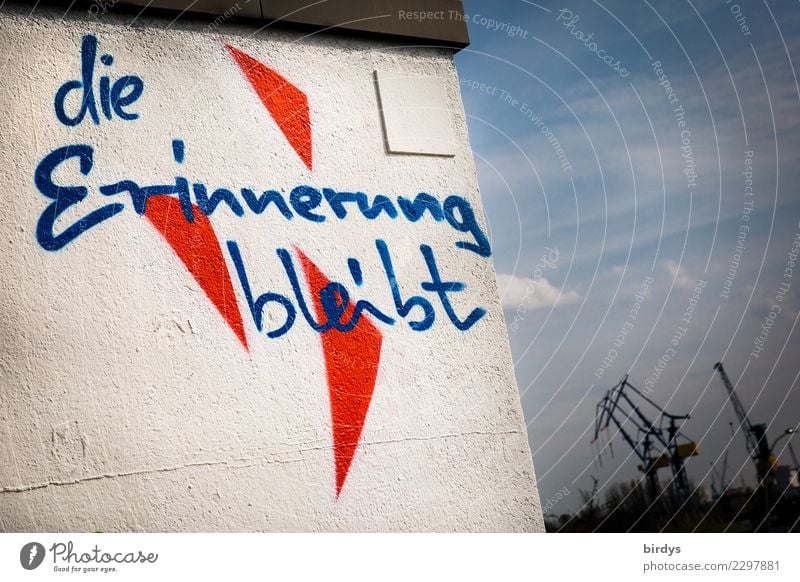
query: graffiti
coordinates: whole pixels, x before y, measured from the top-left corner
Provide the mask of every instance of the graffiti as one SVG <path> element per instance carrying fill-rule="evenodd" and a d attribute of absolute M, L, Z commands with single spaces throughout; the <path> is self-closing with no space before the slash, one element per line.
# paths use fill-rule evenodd
<path fill-rule="evenodd" d="M 247 209 L 255 215 L 263 214 L 272 205 L 285 220 L 292 220 L 296 216 L 313 223 L 347 219 L 353 206 L 365 219 L 374 220 L 381 217 L 392 221 L 403 215 L 409 222 L 417 222 L 426 214 L 436 222 L 446 222 L 454 231 L 471 235 L 471 240 L 456 241 L 455 246 L 485 257 L 491 256 L 490 244 L 469 202 L 461 196 L 451 194 L 442 202 L 430 194 L 420 193 L 412 200 L 398 195 L 396 202 L 382 194 L 374 195 L 371 205 L 365 192 L 338 191 L 328 187 L 318 188 L 302 184 L 291 189 L 288 199 L 278 190 L 265 190 L 259 197 L 251 187 L 240 187 L 242 203 L 231 188 L 217 188 L 210 191 L 204 183 L 189 181 L 186 177 L 178 176 L 169 184 L 141 185 L 129 178 L 98 187 L 100 194 L 107 198 L 127 194 L 136 213 L 144 216 L 150 198 L 162 196 L 177 196 L 182 213 L 188 222 L 193 222 L 196 214 L 210 216 L 223 206 L 236 217 L 244 217 Z M 95 226 L 124 210 L 124 203 L 118 202 L 104 206 L 83 217 L 59 234 L 54 233 L 55 222 L 68 208 L 84 201 L 89 195 L 88 187 L 59 184 L 53 181 L 54 172 L 74 158 L 78 158 L 80 174 L 88 176 L 95 166 L 95 149 L 88 144 L 75 144 L 55 149 L 43 158 L 35 170 L 34 181 L 40 193 L 56 201 L 41 214 L 36 240 L 47 250 L 58 250 Z M 173 140 L 173 154 L 178 165 L 183 163 L 185 146 L 182 140 Z M 324 214 L 324 202 L 330 211 Z"/>
<path fill-rule="evenodd" d="M 276 252 L 293 292 L 298 309 L 287 296 L 269 291 L 254 298 L 250 281 L 238 246 L 235 241 L 228 241 L 227 245 L 257 330 L 263 332 L 263 310 L 268 304 L 275 303 L 281 306 L 286 314 L 283 323 L 277 328 L 266 332 L 267 337 L 274 338 L 282 336 L 292 328 L 299 310 L 310 327 L 319 334 L 334 329 L 345 333 L 355 329 L 365 311 L 385 324 L 393 325 L 396 321 L 369 301 L 360 299 L 351 310 L 350 294 L 344 284 L 337 282 L 328 282 L 317 291 L 312 291 L 313 302 L 320 306 L 317 310 L 320 322 L 313 316 L 306 300 L 290 252 L 280 247 Z M 421 282 L 422 289 L 436 294 L 450 322 L 459 330 L 467 330 L 485 315 L 484 308 L 476 308 L 462 321 L 456 313 L 447 293 L 463 291 L 465 287 L 464 283 L 453 281 L 443 281 L 432 250 L 428 245 L 421 245 L 420 249 L 431 277 L 431 281 Z M 394 300 L 398 316 L 406 318 L 414 307 L 419 307 L 424 315 L 423 319 L 409 322 L 409 327 L 416 331 L 425 331 L 433 325 L 435 320 L 435 310 L 431 301 L 421 296 L 413 296 L 403 301 L 392 265 L 388 247 L 385 242 L 379 239 L 376 244 Z M 360 271 L 359 261 L 350 258 L 351 269 L 357 269 L 352 275 L 355 283 L 359 284 L 356 273 Z M 305 267 L 307 263 L 302 252 L 296 249 Z"/>
<path fill-rule="evenodd" d="M 246 350 L 248 346 L 243 323 L 232 284 L 216 234 L 208 218 L 201 215 L 192 223 L 181 220 L 177 200 L 166 196 L 154 197 L 148 206 L 146 216 L 149 221 L 164 238 L 175 252 L 197 282 L 208 298 L 229 325 Z"/>
<path fill-rule="evenodd" d="M 83 38 L 81 49 L 81 80 L 71 80 L 64 83 L 56 92 L 54 102 L 56 116 L 61 123 L 68 126 L 75 126 L 80 124 L 88 112 L 95 125 L 100 125 L 100 120 L 95 96 L 94 75 L 98 42 L 95 36 L 88 35 Z M 100 77 L 98 90 L 101 110 L 106 119 L 111 121 L 115 115 L 123 120 L 136 120 L 140 114 L 124 110 L 140 98 L 144 89 L 143 79 L 133 75 L 122 76 L 112 84 L 109 76 Z M 66 110 L 66 101 L 70 93 L 78 90 L 82 92 L 81 104 L 77 113 L 71 117 Z M 105 67 L 111 67 L 114 60 L 112 54 L 103 54 L 99 59 Z"/>
<path fill-rule="evenodd" d="M 245 75 L 261 101 L 298 155 L 310 171 L 312 168 L 312 136 L 308 100 L 306 95 L 273 70 L 241 51 L 230 45 L 225 45 Z"/>
<path fill-rule="evenodd" d="M 490 244 L 468 200 L 454 193 L 443 199 L 422 191 L 413 197 L 377 195 L 302 184 L 287 190 L 254 188 L 250 183 L 237 188 L 210 186 L 180 174 L 188 151 L 184 139 L 172 138 L 171 148 L 177 176 L 147 184 L 126 178 L 89 188 L 98 181 L 89 174 L 102 172 L 103 156 L 91 144 L 79 143 L 57 147 L 41 158 L 34 171 L 34 185 L 49 202 L 38 217 L 35 239 L 47 251 L 59 251 L 102 224 L 130 209 L 154 228 L 191 275 L 243 348 L 250 353 L 247 329 L 252 325 L 258 334 L 274 341 L 288 333 L 298 322 L 303 322 L 319 335 L 324 354 L 332 424 L 336 498 L 340 494 L 357 449 L 377 379 L 384 336 L 379 326 L 394 326 L 401 321 L 417 333 L 431 329 L 439 314 L 458 330 L 467 331 L 483 319 L 487 310 L 475 306 L 462 319 L 453 302 L 453 295 L 465 291 L 466 283 L 445 278 L 433 247 L 420 241 L 417 261 L 427 269 L 426 280 L 417 283 L 417 291 L 409 292 L 414 282 L 395 269 L 391 247 L 382 237 L 374 241 L 375 252 L 365 273 L 373 290 L 376 276 L 383 280 L 383 300 L 355 297 L 366 279 L 360 258 L 347 257 L 348 283 L 329 279 L 300 248 L 275 248 L 274 270 L 284 275 L 289 294 L 259 290 L 247 265 L 254 253 L 227 236 L 223 246 L 211 220 L 221 212 L 243 220 L 301 220 L 317 226 L 329 222 L 361 219 L 418 223 L 426 220 L 446 225 L 456 233 L 455 247 L 486 259 L 492 256 Z M 55 117 L 68 128 L 90 121 L 94 123 L 137 120 L 142 113 L 132 108 L 144 91 L 144 80 L 132 74 L 112 79 L 113 56 L 106 52 L 98 56 L 99 40 L 88 34 L 81 39 L 81 78 L 65 81 L 54 94 Z M 223 46 L 307 170 L 313 169 L 312 129 L 308 96 L 278 73 L 234 46 Z M 237 288 L 250 315 L 247 327 L 240 309 Z M 80 207 L 93 208 L 81 216 Z M 95 74 L 99 66 L 106 74 Z M 275 317 L 275 307 L 283 316 Z"/>
<path fill-rule="evenodd" d="M 338 498 L 356 451 L 376 382 L 383 338 L 381 333 L 366 317 L 355 323 L 350 334 L 335 328 L 328 329 L 321 335 L 327 375 L 333 431 L 336 483 L 336 494 Z M 311 288 L 316 314 L 321 319 L 328 314 L 323 299 L 325 289 L 329 289 L 332 284 L 310 259 L 298 249 L 305 275 Z M 343 312 L 351 321 L 356 319 L 358 305 L 342 298 Z M 346 360 L 341 359 L 340 354 L 346 354 Z"/>

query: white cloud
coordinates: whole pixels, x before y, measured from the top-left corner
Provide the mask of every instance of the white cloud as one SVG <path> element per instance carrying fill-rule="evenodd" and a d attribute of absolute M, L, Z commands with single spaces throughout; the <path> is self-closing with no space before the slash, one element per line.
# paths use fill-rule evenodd
<path fill-rule="evenodd" d="M 670 259 L 662 262 L 662 265 L 667 272 L 674 280 L 675 287 L 685 289 L 690 289 L 694 287 L 696 283 L 696 280 L 688 274 L 687 270 L 675 261 Z"/>
<path fill-rule="evenodd" d="M 497 280 L 503 306 L 507 309 L 516 309 L 523 305 L 528 310 L 534 310 L 577 303 L 581 296 L 574 290 L 563 291 L 552 285 L 544 276 L 537 279 L 514 276 L 516 275 L 497 273 Z"/>

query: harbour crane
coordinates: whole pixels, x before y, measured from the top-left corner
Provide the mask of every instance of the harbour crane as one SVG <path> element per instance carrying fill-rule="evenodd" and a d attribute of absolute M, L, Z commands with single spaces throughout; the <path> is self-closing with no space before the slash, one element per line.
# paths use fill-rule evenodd
<path fill-rule="evenodd" d="M 768 486 L 771 482 L 774 474 L 776 460 L 771 450 L 767 437 L 767 425 L 762 423 L 752 424 L 749 417 L 737 395 L 731 382 L 721 362 L 717 362 L 714 367 L 719 373 L 741 428 L 745 436 L 747 449 L 751 458 L 755 463 L 759 485 Z"/>
<path fill-rule="evenodd" d="M 697 444 L 686 437 L 680 430 L 680 425 L 690 415 L 675 415 L 668 412 L 629 382 L 627 373 L 617 385 L 610 389 L 596 407 L 595 435 L 592 442 L 596 441 L 602 432 L 613 422 L 623 439 L 630 446 L 641 462 L 639 469 L 645 474 L 651 499 L 657 499 L 659 488 L 657 473 L 658 468 L 671 466 L 673 475 L 673 486 L 680 496 L 688 496 L 689 486 L 684 464 L 685 458 L 699 454 Z M 635 402 L 639 399 L 656 413 L 655 421 L 649 419 Z"/>

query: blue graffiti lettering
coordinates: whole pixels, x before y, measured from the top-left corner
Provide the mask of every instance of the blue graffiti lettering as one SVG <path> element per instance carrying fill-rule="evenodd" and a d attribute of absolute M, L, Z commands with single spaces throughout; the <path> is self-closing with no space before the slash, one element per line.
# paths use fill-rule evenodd
<path fill-rule="evenodd" d="M 79 125 L 88 113 L 95 125 L 100 125 L 100 119 L 95 98 L 94 77 L 98 39 L 92 35 L 84 35 L 81 47 L 81 80 L 70 80 L 61 85 L 55 94 L 54 103 L 56 117 L 63 124 L 69 126 Z M 119 78 L 112 85 L 109 76 L 101 76 L 99 85 L 100 107 L 107 120 L 112 120 L 115 113 L 122 120 L 136 120 L 140 114 L 124 110 L 140 98 L 144 89 L 144 82 L 139 76 L 127 75 Z M 79 109 L 73 117 L 66 110 L 66 101 L 69 94 L 80 89 L 82 93 Z M 101 63 L 107 67 L 113 65 L 113 55 L 103 54 L 100 58 Z"/>
<path fill-rule="evenodd" d="M 51 251 L 58 250 L 91 228 L 124 210 L 124 205 L 120 203 L 108 204 L 91 212 L 58 234 L 54 232 L 56 220 L 66 209 L 83 201 L 88 196 L 88 189 L 84 186 L 60 186 L 53 182 L 52 175 L 56 168 L 71 158 L 79 157 L 79 167 L 81 174 L 88 175 L 93 165 L 93 148 L 88 145 L 72 145 L 59 148 L 50 153 L 40 162 L 35 171 L 34 180 L 36 186 L 43 195 L 53 200 L 42 213 L 37 223 L 36 234 L 37 240 L 44 249 Z"/>
<path fill-rule="evenodd" d="M 271 203 L 286 220 L 292 220 L 295 214 L 311 222 L 320 223 L 334 217 L 343 220 L 349 217 L 347 205 L 352 203 L 366 220 L 377 220 L 382 214 L 392 221 L 402 214 L 409 222 L 419 222 L 427 212 L 435 222 L 446 221 L 456 232 L 471 234 L 471 240 L 461 240 L 454 242 L 456 247 L 487 257 L 491 256 L 490 244 L 468 200 L 458 195 L 449 195 L 441 205 L 439 200 L 427 193 L 419 193 L 413 201 L 399 195 L 396 204 L 388 196 L 381 194 L 374 196 L 371 203 L 366 193 L 337 191 L 329 187 L 319 189 L 309 185 L 298 185 L 290 191 L 289 201 L 277 190 L 265 190 L 257 197 L 254 190 L 248 186 L 239 189 L 244 205 L 236 195 L 236 189 L 215 188 L 209 197 L 207 185 L 199 182 L 190 183 L 185 176 L 176 176 L 173 183 L 145 185 L 126 179 L 99 187 L 100 194 L 108 197 L 128 194 L 134 211 L 140 215 L 145 214 L 148 197 L 164 195 L 178 196 L 185 219 L 192 223 L 197 210 L 207 216 L 225 207 L 236 217 L 244 217 L 246 208 L 256 215 L 262 214 Z M 58 191 L 67 192 L 65 200 L 48 207 L 40 220 L 46 227 L 66 206 L 81 203 L 90 193 L 86 186 L 65 187 L 53 183 L 50 176 L 54 167 L 65 160 L 67 152 L 75 152 L 70 157 L 81 157 L 81 174 L 86 175 L 94 168 L 93 149 L 87 145 L 72 145 L 54 150 L 41 161 L 36 171 L 37 188 L 47 197 L 54 198 Z M 66 231 L 56 247 L 46 236 L 37 238 L 44 249 L 57 250 L 103 220 L 120 212 L 125 207 L 122 202 L 102 208 L 99 215 L 92 213 L 80 224 L 82 228 Z M 176 163 L 183 164 L 186 149 L 183 140 L 172 140 L 172 153 Z M 333 216 L 325 211 L 323 201 L 327 203 Z"/>
<path fill-rule="evenodd" d="M 250 282 L 238 244 L 234 241 L 227 241 L 227 246 L 257 330 L 263 332 L 263 309 L 269 304 L 279 304 L 285 311 L 285 317 L 279 327 L 266 332 L 267 337 L 276 338 L 286 334 L 294 325 L 298 309 L 309 327 L 319 334 L 333 328 L 345 333 L 352 330 L 365 312 L 387 325 L 394 325 L 395 319 L 380 309 L 373 303 L 364 299 L 356 300 L 354 306 L 350 311 L 351 296 L 344 283 L 332 281 L 319 291 L 318 297 L 324 316 L 319 322 L 312 314 L 308 299 L 303 291 L 291 253 L 283 248 L 275 249 L 292 291 L 294 302 L 287 296 L 272 292 L 264 293 L 254 298 Z M 401 319 L 407 319 L 414 308 L 421 308 L 423 319 L 408 321 L 411 330 L 422 332 L 430 328 L 435 322 L 435 309 L 431 301 L 421 295 L 413 295 L 404 301 L 392 263 L 390 250 L 385 241 L 379 239 L 375 242 L 397 314 Z M 421 283 L 422 289 L 436 294 L 448 318 L 457 329 L 464 331 L 476 324 L 487 312 L 482 308 L 474 308 L 462 322 L 456 314 L 448 293 L 463 291 L 467 287 L 463 282 L 443 281 L 431 247 L 423 244 L 419 247 L 431 277 L 431 281 Z M 347 262 L 358 286 L 361 278 L 360 265 L 356 268 L 351 257 Z"/>

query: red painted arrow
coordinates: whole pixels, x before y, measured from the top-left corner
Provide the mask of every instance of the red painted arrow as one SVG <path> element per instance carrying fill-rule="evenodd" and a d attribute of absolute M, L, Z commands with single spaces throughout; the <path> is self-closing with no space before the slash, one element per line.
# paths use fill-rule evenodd
<path fill-rule="evenodd" d="M 336 497 L 340 494 L 356 451 L 374 390 L 381 353 L 382 332 L 363 314 L 354 328 L 348 332 L 341 332 L 333 327 L 320 334 L 325 360 L 331 410 L 336 478 Z M 296 248 L 313 298 L 315 310 L 319 319 L 324 321 L 326 317 L 320 299 L 320 291 L 331 282 L 302 251 Z M 350 300 L 342 317 L 342 321 L 349 321 L 353 314 L 355 306 Z"/>
<path fill-rule="evenodd" d="M 305 94 L 278 73 L 242 51 L 230 45 L 225 45 L 247 78 L 257 95 L 287 139 L 309 170 L 312 170 L 312 136 L 308 100 Z"/>
<path fill-rule="evenodd" d="M 356 326 L 346 333 L 332 328 L 320 334 L 324 355 L 331 410 L 337 500 L 341 492 L 358 446 L 374 390 L 381 353 L 382 332 L 363 314 Z M 308 169 L 312 171 L 312 133 L 308 100 L 305 94 L 277 72 L 235 47 L 226 44 L 228 50 L 250 83 L 256 94 L 284 135 Z M 315 311 L 321 320 L 326 317 L 320 299 L 320 291 L 331 282 L 301 250 L 295 249 L 299 256 L 313 299 Z M 356 307 L 349 301 L 343 319 L 351 318 Z"/>
<path fill-rule="evenodd" d="M 144 215 L 162 236 L 181 260 L 209 299 L 223 317 L 244 347 L 249 352 L 248 345 L 242 319 L 228 269 L 217 237 L 210 221 L 197 206 L 193 205 L 194 222 L 189 223 L 184 216 L 178 199 L 170 196 L 155 196 L 148 199 Z"/>

